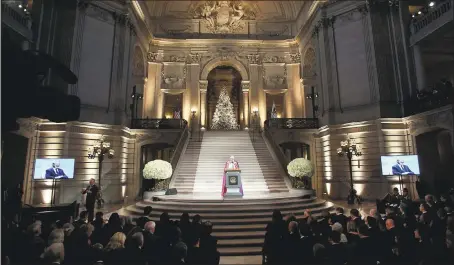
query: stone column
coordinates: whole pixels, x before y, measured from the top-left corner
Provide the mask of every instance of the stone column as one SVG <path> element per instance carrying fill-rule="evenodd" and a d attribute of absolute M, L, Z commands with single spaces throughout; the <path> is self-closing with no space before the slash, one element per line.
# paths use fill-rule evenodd
<path fill-rule="evenodd" d="M 193 127 L 195 131 L 199 129 L 200 105 L 200 99 L 199 82 L 200 68 L 199 64 L 195 63 L 190 63 L 192 64 L 187 65 L 188 69 L 188 75 L 189 91 L 190 99 L 184 103 L 190 102 L 188 103 L 190 104 L 189 108 L 185 108 L 190 110 L 188 123 L 194 122 Z M 195 119 L 193 121 L 192 111 L 196 111 Z"/>
<path fill-rule="evenodd" d="M 302 91 L 302 87 L 300 77 L 300 60 L 301 56 L 298 54 L 291 54 L 291 63 L 286 65 L 287 69 L 287 77 L 288 91 L 285 96 L 286 98 L 285 102 L 286 106 L 286 118 L 301 118 L 305 117 L 305 111 L 303 107 L 304 98 L 304 92 Z"/>
<path fill-rule="evenodd" d="M 425 88 L 426 88 L 426 80 L 424 64 L 420 47 L 417 43 L 416 45 L 413 46 L 413 52 L 415 65 L 415 69 L 417 81 L 417 87 L 420 91 Z"/>
<path fill-rule="evenodd" d="M 250 81 L 242 81 L 241 84 L 243 96 L 243 120 L 244 128 L 249 128 L 249 114 L 251 111 L 249 107 L 249 95 L 250 85 Z"/>
<path fill-rule="evenodd" d="M 260 94 L 265 92 L 260 87 L 261 75 L 259 75 L 259 64 L 260 58 L 258 54 L 251 54 L 253 55 L 248 55 L 249 65 L 250 88 L 249 93 L 250 111 L 257 110 L 259 111 L 259 115 L 258 124 L 263 127 L 262 119 L 266 118 L 266 105 L 265 108 L 265 113 L 262 113 L 262 109 L 261 104 L 266 104 L 263 102 L 261 102 L 262 97 Z"/>
<path fill-rule="evenodd" d="M 199 80 L 200 98 L 200 124 L 203 129 L 207 128 L 206 127 L 206 120 L 207 114 L 206 116 L 207 106 L 207 93 L 208 81 L 206 80 Z"/>

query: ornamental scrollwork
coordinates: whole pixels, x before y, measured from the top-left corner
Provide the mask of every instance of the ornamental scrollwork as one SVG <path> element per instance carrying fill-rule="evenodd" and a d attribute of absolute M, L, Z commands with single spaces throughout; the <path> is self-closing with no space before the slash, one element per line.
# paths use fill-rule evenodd
<path fill-rule="evenodd" d="M 249 64 L 259 64 L 260 62 L 260 55 L 258 54 L 251 54 L 247 55 L 247 57 Z"/>
<path fill-rule="evenodd" d="M 291 53 L 290 55 L 289 53 L 291 63 L 300 63 L 301 61 L 301 54 L 299 53 Z"/>
<path fill-rule="evenodd" d="M 155 52 L 148 52 L 147 54 L 147 58 L 148 62 L 157 62 L 158 60 L 159 53 Z"/>

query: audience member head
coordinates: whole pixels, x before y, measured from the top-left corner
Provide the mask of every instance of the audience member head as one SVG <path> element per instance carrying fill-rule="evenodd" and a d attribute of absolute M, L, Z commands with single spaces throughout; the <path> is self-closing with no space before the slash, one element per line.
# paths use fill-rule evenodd
<path fill-rule="evenodd" d="M 288 230 L 290 234 L 297 234 L 299 232 L 298 229 L 298 223 L 295 221 L 291 221 L 288 226 Z"/>
<path fill-rule="evenodd" d="M 109 216 L 108 225 L 112 227 L 113 226 L 121 226 L 121 221 L 120 217 L 118 213 L 112 213 L 110 217 Z"/>
<path fill-rule="evenodd" d="M 202 221 L 202 220 L 200 215 L 197 214 L 193 216 L 192 223 L 196 224 L 200 224 Z"/>
<path fill-rule="evenodd" d="M 325 210 L 321 212 L 321 217 L 325 219 L 331 218 L 330 217 L 330 212 L 326 210 Z"/>
<path fill-rule="evenodd" d="M 91 224 L 85 224 L 80 227 L 81 231 L 87 235 L 87 237 L 90 237 L 95 229 L 93 225 Z"/>
<path fill-rule="evenodd" d="M 96 212 L 95 216 L 95 220 L 103 220 L 103 212 L 99 211 L 97 212 Z"/>
<path fill-rule="evenodd" d="M 288 223 L 292 221 L 296 221 L 297 220 L 294 214 L 292 213 L 289 214 L 284 217 L 284 221 Z"/>
<path fill-rule="evenodd" d="M 64 227 L 62 228 L 66 237 L 70 236 L 72 232 L 73 232 L 75 228 L 74 227 L 71 223 L 66 223 L 62 226 Z"/>
<path fill-rule="evenodd" d="M 399 196 L 399 189 L 397 188 L 393 188 L 393 195 L 397 196 L 398 194 Z"/>
<path fill-rule="evenodd" d="M 377 214 L 377 209 L 376 208 L 372 208 L 371 210 L 370 208 L 369 214 L 370 216 L 375 217 Z"/>
<path fill-rule="evenodd" d="M 421 203 L 419 209 L 422 213 L 427 212 L 429 209 L 429 205 L 426 203 Z"/>
<path fill-rule="evenodd" d="M 272 221 L 273 223 L 280 222 L 284 219 L 283 218 L 282 213 L 278 210 L 274 210 L 272 216 Z"/>
<path fill-rule="evenodd" d="M 386 207 L 385 210 L 386 215 L 393 215 L 395 212 L 393 207 Z"/>
<path fill-rule="evenodd" d="M 203 223 L 203 226 L 202 231 L 204 235 L 211 235 L 213 228 L 213 226 L 211 222 L 207 221 Z"/>
<path fill-rule="evenodd" d="M 369 236 L 369 229 L 367 225 L 363 224 L 359 226 L 358 230 L 358 234 L 363 237 L 365 237 Z"/>
<path fill-rule="evenodd" d="M 64 246 L 62 242 L 58 243 L 54 243 L 52 244 L 47 248 L 46 248 L 44 252 L 41 256 L 43 259 L 51 263 L 60 263 L 64 261 L 64 257 L 65 255 L 64 250 Z"/>
<path fill-rule="evenodd" d="M 162 224 L 166 224 L 170 223 L 170 218 L 168 213 L 167 212 L 163 212 L 160 216 L 160 223 Z"/>
<path fill-rule="evenodd" d="M 180 222 L 181 224 L 185 224 L 190 223 L 190 217 L 188 213 L 186 212 L 182 213 L 182 214 L 180 218 Z"/>
<path fill-rule="evenodd" d="M 111 237 L 109 242 L 108 243 L 105 248 L 108 250 L 113 250 L 117 249 L 124 248 L 124 244 L 126 240 L 126 238 L 125 234 L 121 232 L 117 232 Z"/>
<path fill-rule="evenodd" d="M 366 225 L 370 228 L 377 228 L 378 226 L 377 219 L 371 216 L 367 216 L 366 220 L 365 221 Z"/>
<path fill-rule="evenodd" d="M 148 221 L 144 226 L 144 230 L 153 234 L 154 234 L 156 226 L 155 222 L 153 221 Z"/>
<path fill-rule="evenodd" d="M 338 231 L 334 231 L 334 230 L 330 233 L 330 237 L 329 237 L 332 242 L 332 243 L 337 244 L 339 244 L 341 241 L 341 233 Z"/>
<path fill-rule="evenodd" d="M 138 248 L 142 248 L 144 244 L 144 240 L 143 233 L 139 232 L 137 232 L 132 235 L 131 242 L 133 246 Z"/>
<path fill-rule="evenodd" d="M 79 215 L 79 220 L 86 222 L 88 217 L 88 212 L 86 211 L 81 211 Z"/>
<path fill-rule="evenodd" d="M 152 207 L 150 206 L 146 206 L 143 211 L 143 215 L 146 216 L 150 216 L 150 215 L 152 212 Z"/>
<path fill-rule="evenodd" d="M 389 230 L 393 229 L 395 226 L 394 220 L 392 219 L 386 219 L 385 226 L 386 224 L 386 229 Z"/>
<path fill-rule="evenodd" d="M 335 210 L 336 214 L 344 214 L 344 209 L 341 207 L 337 207 Z"/>
<path fill-rule="evenodd" d="M 401 194 L 405 197 L 407 197 L 409 194 L 409 192 L 407 188 L 403 188 L 403 192 L 402 193 L 404 194 Z"/>
<path fill-rule="evenodd" d="M 350 214 L 354 219 L 356 218 L 360 218 L 360 214 L 358 210 L 356 209 L 352 209 L 350 210 Z"/>
<path fill-rule="evenodd" d="M 49 246 L 55 243 L 63 243 L 64 241 L 64 231 L 61 229 L 53 229 L 48 238 L 48 244 Z"/>
<path fill-rule="evenodd" d="M 430 194 L 429 194 L 425 196 L 425 201 L 428 205 L 432 206 L 434 203 L 434 196 Z"/>
<path fill-rule="evenodd" d="M 343 228 L 342 224 L 341 224 L 337 222 L 335 223 L 331 226 L 332 230 L 332 231 L 336 231 L 340 233 L 343 233 Z"/>
<path fill-rule="evenodd" d="M 35 222 L 27 227 L 27 233 L 31 236 L 40 236 L 42 232 L 42 227 L 41 222 Z"/>

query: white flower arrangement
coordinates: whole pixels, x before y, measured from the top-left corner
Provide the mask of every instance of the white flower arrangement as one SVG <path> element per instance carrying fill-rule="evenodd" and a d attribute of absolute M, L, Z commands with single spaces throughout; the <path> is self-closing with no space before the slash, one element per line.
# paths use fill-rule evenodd
<path fill-rule="evenodd" d="M 312 164 L 309 160 L 302 158 L 296 158 L 289 163 L 287 167 L 288 172 L 290 176 L 297 178 L 309 177 L 309 178 L 313 176 L 314 172 L 314 170 Z"/>
<path fill-rule="evenodd" d="M 145 166 L 143 170 L 143 175 L 145 179 L 153 179 L 162 180 L 167 179 L 171 177 L 173 172 L 171 164 L 169 162 L 161 160 L 155 160 L 148 162 Z"/>

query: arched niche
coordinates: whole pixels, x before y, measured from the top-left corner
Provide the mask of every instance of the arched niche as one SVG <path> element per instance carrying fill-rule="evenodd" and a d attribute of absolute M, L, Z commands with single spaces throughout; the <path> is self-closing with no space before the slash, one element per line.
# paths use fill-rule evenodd
<path fill-rule="evenodd" d="M 219 66 L 230 66 L 236 69 L 241 75 L 243 81 L 249 80 L 249 76 L 247 71 L 243 64 L 239 61 L 233 58 L 229 58 L 228 60 L 225 60 L 221 58 L 215 58 L 208 62 L 204 67 L 201 74 L 200 79 L 201 80 L 207 80 L 208 76 L 209 73 L 215 68 Z"/>

